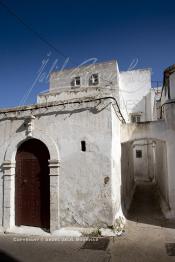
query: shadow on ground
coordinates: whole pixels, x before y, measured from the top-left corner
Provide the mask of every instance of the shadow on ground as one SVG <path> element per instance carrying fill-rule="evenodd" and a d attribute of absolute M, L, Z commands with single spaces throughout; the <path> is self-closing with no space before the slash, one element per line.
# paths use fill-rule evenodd
<path fill-rule="evenodd" d="M 17 260 L 10 255 L 3 251 L 0 251 L 0 261 L 5 262 L 19 262 L 19 260 Z"/>
<path fill-rule="evenodd" d="M 137 183 L 136 188 L 130 208 L 126 217 L 128 220 L 135 221 L 135 222 L 147 224 L 159 226 L 170 228 L 175 228 L 175 221 L 170 220 L 165 218 L 162 212 L 160 207 L 159 198 L 156 185 L 149 182 L 145 183 L 146 182 L 142 183 Z"/>

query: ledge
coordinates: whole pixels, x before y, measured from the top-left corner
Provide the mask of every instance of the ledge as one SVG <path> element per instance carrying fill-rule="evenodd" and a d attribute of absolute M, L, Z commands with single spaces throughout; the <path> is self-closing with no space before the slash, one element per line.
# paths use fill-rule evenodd
<path fill-rule="evenodd" d="M 88 102 L 94 102 L 101 99 L 107 98 L 111 98 L 113 97 L 97 96 L 89 96 L 85 97 L 67 100 L 57 101 L 50 102 L 38 104 L 29 105 L 25 106 L 14 107 L 10 108 L 0 109 L 0 114 L 13 113 L 32 110 L 43 108 L 46 108 L 56 106 L 68 104 L 79 103 L 77 104 Z"/>

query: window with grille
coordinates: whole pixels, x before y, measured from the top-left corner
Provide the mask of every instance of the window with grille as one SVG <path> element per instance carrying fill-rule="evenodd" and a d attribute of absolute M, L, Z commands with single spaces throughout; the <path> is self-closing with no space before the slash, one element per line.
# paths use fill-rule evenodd
<path fill-rule="evenodd" d="M 131 115 L 131 121 L 132 123 L 136 123 L 141 121 L 141 116 L 139 115 Z"/>

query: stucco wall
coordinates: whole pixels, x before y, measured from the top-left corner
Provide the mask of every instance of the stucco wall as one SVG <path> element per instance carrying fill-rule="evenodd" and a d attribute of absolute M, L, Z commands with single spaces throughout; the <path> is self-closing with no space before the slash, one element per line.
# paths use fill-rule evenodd
<path fill-rule="evenodd" d="M 60 164 L 59 199 L 60 222 L 61 226 L 104 226 L 113 224 L 114 213 L 114 209 L 116 210 L 119 202 L 118 195 L 112 197 L 112 184 L 111 174 L 112 164 L 111 160 L 112 150 L 112 128 L 111 105 L 109 100 L 99 102 L 99 101 L 80 104 L 68 104 L 64 106 L 50 107 L 46 107 L 32 110 L 32 114 L 35 115 L 34 125 L 34 129 L 51 138 L 57 145 L 60 157 Z M 8 146 L 15 136 L 20 134 L 22 139 L 25 137 L 26 129 L 24 117 L 31 115 L 31 110 L 25 111 L 14 112 L 5 114 L 0 114 L 0 129 L 1 133 L 0 140 L 0 165 L 2 165 L 4 158 L 4 154 Z M 0 221 L 2 221 L 3 191 L 3 171 L 1 168 L 0 177 L 1 175 L 0 186 Z M 86 152 L 81 152 L 81 141 L 86 141 Z"/>
<path fill-rule="evenodd" d="M 175 125 L 174 121 L 175 111 L 175 104 L 170 104 L 165 106 L 165 120 L 136 124 L 126 124 L 121 126 L 121 141 L 126 143 L 126 142 L 143 139 L 150 139 L 155 141 L 159 140 L 166 143 L 166 149 L 165 156 L 167 160 L 167 168 L 164 174 L 164 178 L 166 182 L 168 190 L 168 203 L 165 203 L 167 206 L 164 211 L 165 215 L 168 217 L 175 218 L 175 192 L 174 188 L 175 188 L 174 167 L 174 163 L 175 141 Z M 158 158 L 156 166 L 160 163 L 161 159 Z M 159 154 L 159 152 L 156 153 Z"/>
<path fill-rule="evenodd" d="M 142 70 L 133 70 L 124 72 L 120 72 L 120 78 L 119 76 L 120 82 L 120 90 L 121 110 L 122 112 L 126 118 L 127 122 L 130 121 L 130 113 L 141 113 L 141 121 L 145 121 L 152 120 L 152 116 L 150 111 L 152 110 L 150 106 L 152 102 L 152 100 L 151 95 L 149 95 L 151 87 L 151 70 L 149 69 L 144 69 Z"/>
<path fill-rule="evenodd" d="M 146 181 L 153 180 L 155 174 L 154 167 L 155 163 L 153 151 L 154 149 L 154 143 L 152 140 L 146 139 L 142 139 L 144 140 L 140 140 L 133 142 L 133 150 L 134 168 L 134 177 L 139 180 Z M 141 158 L 137 158 L 136 155 L 136 150 L 141 150 L 142 154 L 142 156 Z"/>
<path fill-rule="evenodd" d="M 95 98 L 109 96 L 109 95 L 114 96 L 114 95 L 117 96 L 118 92 L 118 90 L 111 90 L 110 94 L 109 92 L 109 88 L 93 87 L 83 88 L 79 87 L 81 88 L 78 88 L 70 90 L 65 90 L 54 92 L 44 93 L 37 96 L 37 103 L 41 104 L 42 103 L 46 103 L 54 101 L 61 101 L 75 99 L 82 99 L 88 95 L 88 97 L 92 99 L 93 97 Z"/>
<path fill-rule="evenodd" d="M 135 179 L 143 180 L 148 180 L 148 159 L 147 144 L 147 140 L 141 140 L 133 143 L 133 152 L 134 170 L 134 175 Z M 141 150 L 142 156 L 141 158 L 137 158 L 136 155 L 136 150 Z"/>
<path fill-rule="evenodd" d="M 117 117 L 113 107 L 112 105 L 112 155 L 111 159 L 112 173 L 111 181 L 112 191 L 113 214 L 113 218 L 114 220 L 120 216 L 122 215 L 121 198 L 121 152 L 120 133 L 120 129 L 121 123 Z"/>
<path fill-rule="evenodd" d="M 122 208 L 124 213 L 126 214 L 130 206 L 135 188 L 134 173 L 133 153 L 132 143 L 133 142 L 125 142 L 127 143 L 122 143 L 121 152 L 121 189 L 122 195 L 121 193 L 122 201 Z"/>
<path fill-rule="evenodd" d="M 79 67 L 71 69 L 66 69 L 62 71 L 52 73 L 50 79 L 50 89 L 49 87 L 50 92 L 53 92 L 61 90 L 70 89 L 71 87 L 71 82 L 73 78 L 78 76 L 81 78 L 81 82 L 80 87 L 88 87 L 89 85 L 89 80 L 91 75 L 97 73 L 99 76 L 99 84 L 96 86 L 100 86 L 101 88 L 105 87 L 112 88 L 117 88 L 118 86 L 118 67 L 117 62 L 113 60 L 108 62 L 98 63 L 86 65 Z"/>
<path fill-rule="evenodd" d="M 156 181 L 158 185 L 159 190 L 162 198 L 168 203 L 169 203 L 168 188 L 168 180 L 167 163 L 167 158 L 166 143 L 162 141 L 156 141 L 155 153 L 156 157 Z"/>
<path fill-rule="evenodd" d="M 105 96 L 110 94 L 116 98 L 119 105 L 119 76 L 118 65 L 116 61 L 111 61 L 107 62 L 86 65 L 71 69 L 66 69 L 57 72 L 53 72 L 50 77 L 49 92 L 39 94 L 37 97 L 37 103 L 46 103 L 54 101 L 60 101 L 74 99 L 81 99 L 85 97 L 92 97 L 96 98 L 100 96 Z M 88 82 L 93 73 L 98 75 L 98 84 L 93 86 Z M 71 86 L 72 81 L 76 76 L 80 77 L 80 85 L 75 87 L 76 86 Z"/>
<path fill-rule="evenodd" d="M 148 152 L 148 179 L 153 182 L 154 182 L 156 173 L 156 163 L 155 148 L 156 148 L 155 145 L 155 141 L 153 140 L 147 140 L 148 142 L 147 150 Z M 167 173 L 164 175 L 167 176 Z M 167 157 L 167 155 L 164 156 Z"/>

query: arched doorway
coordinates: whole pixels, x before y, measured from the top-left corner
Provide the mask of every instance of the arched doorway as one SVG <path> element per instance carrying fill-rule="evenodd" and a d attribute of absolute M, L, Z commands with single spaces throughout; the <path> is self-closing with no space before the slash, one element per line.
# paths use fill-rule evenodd
<path fill-rule="evenodd" d="M 17 151 L 16 158 L 16 167 L 15 190 L 15 224 L 18 226 L 22 225 L 39 227 L 47 229 L 51 228 L 50 227 L 50 189 L 49 170 L 48 161 L 50 158 L 49 152 L 47 148 L 44 143 L 37 139 L 29 139 L 20 145 Z"/>

